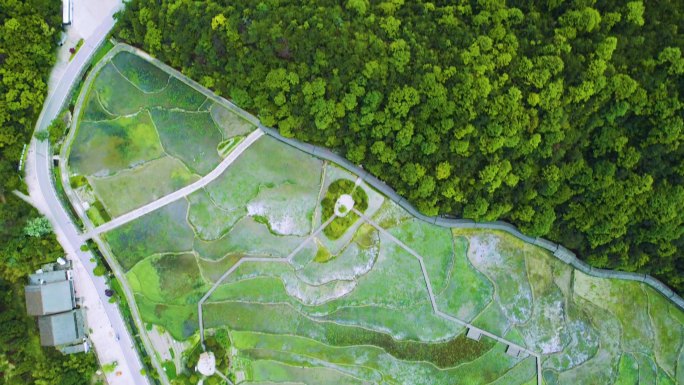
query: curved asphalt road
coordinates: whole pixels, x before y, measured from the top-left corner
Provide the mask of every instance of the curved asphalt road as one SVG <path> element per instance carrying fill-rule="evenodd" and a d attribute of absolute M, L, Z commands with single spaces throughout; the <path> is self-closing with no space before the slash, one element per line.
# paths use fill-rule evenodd
<path fill-rule="evenodd" d="M 130 385 L 149 385 L 148 379 L 141 372 L 142 366 L 132 339 L 126 328 L 121 314 L 116 304 L 110 304 L 104 292 L 107 287 L 104 277 L 97 277 L 92 274 L 96 263 L 91 262 L 93 254 L 79 250 L 82 243 L 78 226 L 73 223 L 58 198 L 56 190 L 52 183 L 50 149 L 47 141 L 38 142 L 34 139 L 31 144 L 34 150 L 30 153 L 37 179 L 36 193 L 43 196 L 35 200 L 46 201 L 48 210 L 46 214 L 57 231 L 63 235 L 60 240 L 65 250 L 70 254 L 78 257 L 86 269 L 97 290 L 113 329 L 120 339 L 119 344 L 125 360 L 125 366 L 120 362 L 117 370 L 128 371 L 121 376 L 133 381 Z M 109 16 L 84 42 L 82 47 L 71 61 L 62 77 L 48 95 L 36 125 L 36 131 L 44 130 L 59 113 L 69 95 L 72 86 L 79 80 L 79 76 L 92 55 L 114 25 L 115 21 Z"/>

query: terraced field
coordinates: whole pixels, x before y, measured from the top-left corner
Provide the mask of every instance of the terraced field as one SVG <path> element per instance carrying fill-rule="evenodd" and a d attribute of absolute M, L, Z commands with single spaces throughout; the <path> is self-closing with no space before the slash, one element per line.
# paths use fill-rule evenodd
<path fill-rule="evenodd" d="M 219 369 L 239 384 L 539 384 L 684 384 L 684 314 L 652 289 L 639 283 L 593 278 L 571 268 L 541 248 L 529 245 L 503 232 L 442 228 L 419 220 L 342 168 L 304 153 L 265 135 L 249 147 L 223 174 L 202 189 L 103 235 L 126 274 L 145 322 L 160 326 L 176 339 L 190 342 L 186 358 L 191 369 L 200 350 L 198 303 L 209 292 L 201 307 L 207 349 L 221 352 Z M 190 151 L 167 144 L 160 129 L 158 144 L 141 146 L 108 162 L 106 167 L 126 167 L 161 151 L 184 164 L 191 175 L 201 175 L 213 166 L 212 159 L 195 159 Z M 202 114 L 157 118 L 149 97 L 139 109 L 117 100 L 118 113 L 136 114 L 145 109 L 153 121 L 184 122 L 182 127 L 204 127 Z M 204 137 L 193 128 L 184 141 L 197 150 L 213 148 L 226 136 Z M 146 91 L 163 80 L 149 68 L 127 78 L 137 80 Z M 78 158 L 89 180 L 105 169 L 84 158 Z M 73 148 L 83 148 L 81 157 L 96 156 L 98 151 L 87 152 L 90 135 L 78 135 Z M 504 343 L 484 335 L 477 341 L 466 337 L 467 326 L 497 335 Z M 352 211 L 340 209 L 341 196 L 350 196 L 354 202 Z M 510 343 L 527 349 L 515 357 L 507 353 Z M 105 203 L 115 207 L 127 198 L 119 194 Z M 126 124 L 124 138 L 135 136 L 135 124 Z M 179 379 L 190 381 L 190 373 L 179 367 Z M 542 372 L 538 379 L 537 354 Z M 121 75 L 134 71 L 126 66 Z"/>
<path fill-rule="evenodd" d="M 479 342 L 464 338 L 465 327 L 434 314 L 418 260 L 404 246 L 422 256 L 440 310 L 541 354 L 543 378 L 546 384 L 611 383 L 677 383 L 681 378 L 684 315 L 651 289 L 635 283 L 595 279 L 576 271 L 539 248 L 524 243 L 504 233 L 441 228 L 415 219 L 365 184 L 355 185 L 357 177 L 266 137 L 244 153 L 228 171 L 202 191 L 106 235 L 116 255 L 126 268 L 146 321 L 161 325 L 179 340 L 190 338 L 198 331 L 197 301 L 221 275 L 244 257 L 272 258 L 268 261 L 242 263 L 217 288 L 203 306 L 205 328 L 228 330 L 232 348 L 230 372 L 236 379 L 255 382 L 328 383 L 449 384 L 455 378 L 468 379 L 466 383 L 524 384 L 537 382 L 534 357 L 513 358 L 505 354 L 506 346 L 484 336 Z M 324 221 L 322 202 L 328 188 L 340 179 L 365 192 L 369 202 L 364 214 L 385 231 L 381 231 L 358 217 L 339 238 L 329 237 L 324 230 L 311 237 Z M 163 259 L 177 259 L 176 270 L 158 266 Z M 175 277 L 164 284 L 164 276 Z"/>
<path fill-rule="evenodd" d="M 71 184 L 92 205 L 101 201 L 100 207 L 107 212 L 93 213 L 92 218 L 118 216 L 196 181 L 215 168 L 230 151 L 233 145 L 254 129 L 253 125 L 219 104 L 214 102 L 197 90 L 137 55 L 123 50 L 99 63 L 95 79 L 86 89 L 72 144 L 67 150 L 70 178 L 82 182 Z"/>

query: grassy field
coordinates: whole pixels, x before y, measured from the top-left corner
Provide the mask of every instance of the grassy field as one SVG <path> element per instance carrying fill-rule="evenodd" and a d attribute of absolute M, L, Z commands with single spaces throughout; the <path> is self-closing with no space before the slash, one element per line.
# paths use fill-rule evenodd
<path fill-rule="evenodd" d="M 527 348 L 544 353 L 542 361 L 544 380 L 549 384 L 580 383 L 655 383 L 673 384 L 682 382 L 684 374 L 676 369 L 682 362 L 681 352 L 684 339 L 684 314 L 651 288 L 636 282 L 593 278 L 575 270 L 549 255 L 546 251 L 524 243 L 508 235 L 496 232 L 466 231 L 458 230 L 453 234 L 469 241 L 468 259 L 491 282 L 495 292 L 490 304 L 473 322 L 477 325 L 505 325 L 511 330 L 517 330 Z M 507 303 L 518 303 L 515 309 L 509 307 Z M 503 296 L 504 289 L 515 295 Z"/>
<path fill-rule="evenodd" d="M 121 52 L 111 60 L 121 74 L 143 92 L 147 93 L 160 92 L 166 87 L 170 79 L 169 75 L 159 68 L 136 55 L 126 52 Z"/>
<path fill-rule="evenodd" d="M 228 170 L 206 187 L 209 196 L 217 206 L 228 212 L 247 211 L 249 215 L 268 223 L 268 230 L 278 236 L 294 235 L 299 236 L 307 234 L 312 230 L 312 220 L 319 195 L 322 171 L 322 161 L 284 145 L 269 137 L 262 137 L 235 161 Z"/>
<path fill-rule="evenodd" d="M 243 136 L 255 129 L 254 125 L 238 116 L 233 111 L 210 100 L 203 94 L 138 55 L 124 51 L 116 54 L 96 74 L 91 86 L 84 90 L 84 103 L 76 124 L 76 131 L 68 153 L 70 176 L 82 176 L 88 178 L 97 196 L 110 216 L 118 216 L 189 184 L 213 170 L 230 152 Z M 131 202 L 122 202 L 121 196 L 129 197 Z"/>
<path fill-rule="evenodd" d="M 158 131 L 163 146 L 169 154 L 181 160 L 196 173 L 202 175 L 207 174 L 221 162 L 218 151 L 218 146 L 223 139 L 221 133 L 208 112 L 192 112 L 162 109 L 155 108 L 150 111 Z"/>
<path fill-rule="evenodd" d="M 133 267 L 136 263 L 150 255 L 164 253 L 174 253 L 191 251 L 193 247 L 194 233 L 185 220 L 188 205 L 186 201 L 180 200 L 105 234 L 106 239 L 123 267 L 128 270 Z"/>
<path fill-rule="evenodd" d="M 76 136 L 72 147 L 69 161 L 72 168 L 77 174 L 88 175 L 106 176 L 117 172 L 158 158 L 164 155 L 164 150 L 159 141 L 159 137 L 148 111 L 143 111 L 133 115 L 97 122 L 86 121 L 81 124 Z"/>
<path fill-rule="evenodd" d="M 377 383 L 378 377 L 388 384 L 450 384 L 457 377 L 467 384 L 536 384 L 535 358 L 513 358 L 505 354 L 506 345 L 484 337 L 478 342 L 464 338 L 464 328 L 433 313 L 425 280 L 417 259 L 387 234 L 362 221 L 347 228 L 339 239 L 332 240 L 323 232 L 307 240 L 316 227 L 309 223 L 303 235 L 282 235 L 274 231 L 270 221 L 278 216 L 257 214 L 248 207 L 266 190 L 282 194 L 281 202 L 313 201 L 308 220 L 315 224 L 325 178 L 317 172 L 325 166 L 319 163 L 309 180 L 311 192 L 300 192 L 306 184 L 287 160 L 282 162 L 278 173 L 268 160 L 266 169 L 256 169 L 252 174 L 271 175 L 276 180 L 257 183 L 240 170 L 265 151 L 263 145 L 248 149 L 241 160 L 206 191 L 201 191 L 173 210 L 159 211 L 158 218 L 137 226 L 144 233 L 155 227 L 174 234 L 175 243 L 137 236 L 135 244 L 158 245 L 134 254 L 148 256 L 129 270 L 129 279 L 141 300 L 140 308 L 145 321 L 163 325 L 175 338 L 185 339 L 198 331 L 191 307 L 222 273 L 247 256 L 284 257 L 292 254 L 292 262 L 244 262 L 220 286 L 204 306 L 204 323 L 209 329 L 227 327 L 234 347 L 230 369 L 241 378 L 256 382 L 312 383 L 312 379 L 334 383 Z M 421 254 L 439 309 L 542 354 L 543 377 L 546 384 L 607 383 L 678 383 L 680 374 L 684 315 L 650 289 L 635 283 L 595 279 L 576 272 L 541 249 L 526 244 L 504 233 L 469 230 L 447 230 L 410 218 L 392 203 L 384 202 L 374 212 L 371 218 L 415 253 Z M 257 193 L 225 191 L 231 179 L 238 186 L 253 186 Z M 134 247 L 118 242 L 115 253 Z M 167 258 L 166 270 L 159 268 L 158 258 Z M 279 188 L 290 183 L 301 186 L 295 189 Z M 176 281 L 163 283 L 164 274 Z M 169 225 L 178 220 L 183 226 Z"/>
<path fill-rule="evenodd" d="M 175 339 L 197 341 L 198 327 L 197 302 L 227 269 L 240 264 L 219 286 L 203 306 L 204 325 L 210 334 L 220 332 L 227 355 L 227 370 L 237 384 L 449 384 L 536 385 L 537 365 L 533 356 L 510 357 L 506 345 L 484 336 L 478 342 L 465 337 L 465 327 L 434 312 L 429 293 L 433 292 L 437 309 L 541 354 L 542 375 L 545 384 L 684 384 L 684 313 L 648 287 L 638 283 L 593 278 L 571 268 L 543 250 L 501 232 L 442 228 L 416 219 L 350 173 L 265 136 L 248 148 L 225 172 L 205 188 L 106 234 L 106 241 L 125 270 L 144 321 L 164 327 Z M 111 61 L 93 87 L 83 124 L 93 130 L 80 134 L 73 169 L 78 166 L 110 212 L 121 213 L 178 187 L 213 168 L 223 155 L 217 148 L 252 131 L 253 125 L 227 109 L 201 97 L 178 95 L 182 88 L 141 58 L 126 54 Z M 314 234 L 333 213 L 334 202 L 343 192 L 351 195 L 372 224 L 358 216 L 334 219 L 331 225 Z M 130 140 L 137 135 L 145 140 L 116 156 L 107 153 L 110 140 Z M 127 81 L 106 89 L 101 85 L 118 77 Z M 130 98 L 113 98 L 121 89 L 133 92 Z M 173 94 L 178 106 L 168 107 Z M 112 116 L 132 113 L 126 120 Z M 265 258 L 258 261 L 244 261 L 251 257 Z"/>
<path fill-rule="evenodd" d="M 108 213 L 115 217 L 160 198 L 198 180 L 199 176 L 192 174 L 179 160 L 166 156 L 146 163 L 138 168 L 124 170 L 112 176 L 101 178 L 93 176 L 89 178 L 90 184 L 97 195 L 106 205 Z"/>

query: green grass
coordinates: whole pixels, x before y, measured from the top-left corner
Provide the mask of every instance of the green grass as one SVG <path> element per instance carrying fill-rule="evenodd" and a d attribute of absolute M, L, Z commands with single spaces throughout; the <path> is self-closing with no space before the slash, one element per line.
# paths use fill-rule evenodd
<path fill-rule="evenodd" d="M 111 62 L 102 67 L 91 87 L 90 93 L 91 97 L 96 93 L 104 109 L 117 116 L 127 115 L 137 113 L 150 104 L 151 95 L 147 95 L 120 74 L 116 67 Z M 126 98 L 121 96 L 126 94 Z"/>
<path fill-rule="evenodd" d="M 210 112 L 212 117 L 216 123 L 221 129 L 225 139 L 232 138 L 238 136 L 243 136 L 248 134 L 256 128 L 253 124 L 220 104 L 215 103 L 210 106 Z"/>
<path fill-rule="evenodd" d="M 81 118 L 81 122 L 96 122 L 110 120 L 114 119 L 118 116 L 112 114 L 103 107 L 99 99 L 99 95 L 96 90 L 92 90 L 84 102 L 83 106 L 83 110 Z"/>
<path fill-rule="evenodd" d="M 316 254 L 313 260 L 314 262 L 321 263 L 325 263 L 329 261 L 335 257 L 333 254 L 331 254 L 329 250 L 321 245 L 321 246 L 318 247 Z"/>
<path fill-rule="evenodd" d="M 261 303 L 266 303 L 271 302 L 275 303 L 280 302 L 284 303 L 293 302 L 285 291 L 283 280 L 277 278 L 263 277 L 246 278 L 241 280 L 220 285 L 208 300 L 210 302 L 233 301 L 243 301 Z"/>
<path fill-rule="evenodd" d="M 150 110 L 151 115 L 160 137 L 163 146 L 167 153 L 181 160 L 196 174 L 205 175 L 215 168 L 222 161 L 218 153 L 217 147 L 222 140 L 222 135 L 207 112 L 189 112 L 173 110 L 159 109 L 155 108 Z"/>
<path fill-rule="evenodd" d="M 418 260 L 407 252 L 397 246 L 388 239 L 381 236 L 379 254 L 371 270 L 366 274 L 358 279 L 358 284 L 353 292 L 331 303 L 327 307 L 332 310 L 341 306 L 358 306 L 372 304 L 397 309 L 409 308 L 421 303 L 427 303 L 429 299 L 428 293 Z"/>
<path fill-rule="evenodd" d="M 163 326 L 171 335 L 174 339 L 182 341 L 187 339 L 198 331 L 197 305 L 174 305 L 154 302 L 141 295 L 135 294 L 135 300 L 141 315 L 143 321 Z"/>
<path fill-rule="evenodd" d="M 114 44 L 109 40 L 105 40 L 95 53 L 93 55 L 91 59 L 91 63 L 96 63 L 100 61 L 114 46 Z"/>
<path fill-rule="evenodd" d="M 354 325 L 390 334 L 395 338 L 407 339 L 431 342 L 451 338 L 456 333 L 460 332 L 463 328 L 435 315 L 428 303 L 424 302 L 411 306 L 406 306 L 399 308 L 394 308 L 380 305 L 374 306 L 342 307 L 330 314 L 320 318 L 341 323 Z"/>
<path fill-rule="evenodd" d="M 457 369 L 438 370 L 430 364 L 423 362 L 403 361 L 387 355 L 381 350 L 370 345 L 343 347 L 337 347 L 321 344 L 304 338 L 253 333 L 233 332 L 232 336 L 240 355 L 253 363 L 276 362 L 286 366 L 299 368 L 304 372 L 296 375 L 306 375 L 321 367 L 332 368 L 339 372 L 351 375 L 368 383 L 380 383 L 379 379 L 385 376 L 393 379 L 393 383 L 430 384 L 453 384 L 454 379 L 459 379 L 458 383 L 481 384 L 497 381 L 496 384 L 522 384 L 535 377 L 535 363 L 533 359 L 517 360 L 506 356 L 501 346 L 474 352 L 469 351 L 462 346 L 448 359 L 455 360 L 462 359 L 471 354 Z M 248 379 L 263 378 L 253 377 L 269 374 L 256 374 L 248 369 Z M 324 365 L 316 357 L 326 357 L 327 361 Z M 458 338 L 449 344 L 457 345 Z"/>
<path fill-rule="evenodd" d="M 82 46 L 84 42 L 84 39 L 79 39 L 79 40 L 74 48 L 74 52 L 70 54 L 69 62 L 70 61 L 71 61 L 78 52 Z"/>
<path fill-rule="evenodd" d="M 167 156 L 148 162 L 141 166 L 134 169 L 122 171 L 113 176 L 101 178 L 91 177 L 90 180 L 94 190 L 105 206 L 108 212 L 115 217 L 154 201 L 198 180 L 198 176 L 193 174 L 177 159 Z"/>
<path fill-rule="evenodd" d="M 253 373 L 252 378 L 257 381 L 266 381 L 278 383 L 303 383 L 339 385 L 365 385 L 366 383 L 352 376 L 345 374 L 333 369 L 321 367 L 309 368 L 304 368 L 300 366 L 292 366 L 269 360 L 258 360 L 253 363 L 252 369 Z"/>
<path fill-rule="evenodd" d="M 537 378 L 536 363 L 534 359 L 530 358 L 525 360 L 508 371 L 496 380 L 489 383 L 491 385 L 527 384 L 535 385 Z"/>
<path fill-rule="evenodd" d="M 476 359 L 493 346 L 493 342 L 484 340 L 480 342 L 467 339 L 462 335 L 445 342 L 429 343 L 405 340 L 400 342 L 387 334 L 373 331 L 367 329 L 328 322 L 315 322 L 296 313 L 291 308 L 280 305 L 253 304 L 236 302 L 221 302 L 219 303 L 206 303 L 205 308 L 205 321 L 209 326 L 222 318 L 235 330 L 258 331 L 268 333 L 289 334 L 316 339 L 329 345 L 344 347 L 366 345 L 379 347 L 397 359 L 412 361 L 428 361 L 440 367 L 450 367 Z"/>
<path fill-rule="evenodd" d="M 301 279 L 314 284 L 319 284 L 338 279 L 351 280 L 366 274 L 373 265 L 380 250 L 380 245 L 378 232 L 372 226 L 365 224 L 358 228 L 351 241 L 341 250 L 335 254 L 320 241 L 310 243 L 310 247 L 305 247 L 293 259 L 298 269 L 298 275 Z"/>
<path fill-rule="evenodd" d="M 210 283 L 216 282 L 223 274 L 226 271 L 230 268 L 242 258 L 242 255 L 238 254 L 231 254 L 215 260 L 207 260 L 202 258 L 198 258 L 198 264 L 203 277 Z"/>
<path fill-rule="evenodd" d="M 183 200 L 178 200 L 156 211 L 139 218 L 105 234 L 106 239 L 109 243 L 114 254 L 124 269 L 128 270 L 145 257 L 153 254 L 164 253 L 173 253 L 191 251 L 194 237 L 192 230 L 185 221 L 187 210 L 187 202 Z"/>
<path fill-rule="evenodd" d="M 398 238 L 410 248 L 423 257 L 434 292 L 440 292 L 444 290 L 447 283 L 448 277 L 454 263 L 454 252 L 452 236 L 451 232 L 447 229 L 438 227 L 416 219 L 403 222 L 400 226 L 390 230 L 391 233 Z"/>
<path fill-rule="evenodd" d="M 102 369 L 104 373 L 113 373 L 116 368 L 117 368 L 118 364 L 119 363 L 115 361 L 113 362 L 112 362 L 105 364 L 102 365 Z"/>
<path fill-rule="evenodd" d="M 524 323 L 532 314 L 533 297 L 527 274 L 524 243 L 512 237 L 506 237 L 502 239 L 496 235 L 480 232 L 469 237 L 469 261 L 491 281 L 495 282 L 496 292 L 495 299 L 498 303 L 508 324 Z M 453 232 L 454 234 L 465 235 L 473 233 L 466 231 Z M 505 322 L 501 327 L 505 329 Z"/>
<path fill-rule="evenodd" d="M 144 112 L 128 117 L 123 117 L 112 120 L 97 122 L 80 122 L 69 156 L 69 163 L 71 170 L 79 174 L 105 176 L 160 157 L 164 154 L 156 130 L 148 113 Z"/>
<path fill-rule="evenodd" d="M 86 212 L 86 214 L 91 221 L 96 227 L 101 225 L 107 222 L 102 214 L 98 208 L 94 206 L 90 206 Z"/>
<path fill-rule="evenodd" d="M 189 111 L 197 111 L 204 102 L 206 97 L 181 81 L 174 77 L 169 80 L 167 85 L 158 92 L 145 93 L 120 73 L 114 64 L 109 63 L 100 70 L 92 87 L 99 95 L 101 103 L 105 109 L 115 115 L 128 115 L 144 109 L 149 109 L 153 107 L 168 108 L 176 108 Z"/>
<path fill-rule="evenodd" d="M 336 299 L 344 286 L 338 286 L 336 280 L 315 281 L 313 286 L 304 285 L 290 273 L 290 268 L 281 263 L 252 263 L 243 265 L 228 278 L 227 283 L 221 286 L 210 298 L 211 302 L 225 300 L 240 300 L 264 303 L 289 303 L 293 306 L 300 307 L 299 301 L 289 297 L 308 301 L 331 297 L 333 300 L 321 305 L 302 308 L 303 312 L 343 323 L 352 323 L 372 329 L 384 331 L 398 337 L 437 341 L 452 336 L 458 328 L 454 325 L 435 316 L 429 305 L 427 292 L 417 260 L 411 256 L 404 254 L 400 260 L 391 260 L 388 256 L 397 251 L 391 249 L 380 254 L 385 255 L 368 274 L 360 279 L 358 284 L 351 293 Z"/>
<path fill-rule="evenodd" d="M 680 312 L 670 302 L 650 288 L 645 287 L 643 288 L 647 295 L 649 307 L 648 308 L 654 335 L 655 344 L 654 355 L 659 366 L 673 378 L 677 372 L 677 368 L 680 352 L 684 344 L 684 327 L 682 327 L 681 321 L 671 314 L 674 312 Z"/>
<path fill-rule="evenodd" d="M 201 105 L 208 99 L 203 95 L 177 78 L 173 77 L 169 82 L 168 86 L 161 92 L 157 96 L 149 105 L 149 107 L 177 108 L 183 110 L 194 111 L 199 109 Z"/>
<path fill-rule="evenodd" d="M 214 204 L 210 197 L 205 189 L 201 189 L 192 193 L 188 198 L 190 205 L 188 216 L 188 221 L 193 227 L 199 238 L 206 241 L 212 241 L 216 240 L 227 233 L 235 224 L 239 220 L 247 214 L 247 210 L 243 208 L 230 211 L 225 210 Z M 220 258 L 223 254 L 216 256 L 211 252 L 210 259 Z"/>
<path fill-rule="evenodd" d="M 198 299 L 197 295 L 202 295 L 209 288 L 201 278 L 200 271 L 193 254 L 181 254 L 179 255 L 164 255 L 158 258 L 153 259 L 152 263 L 160 278 L 160 290 L 166 298 L 167 302 L 184 300 L 187 303 L 196 303 Z"/>
<path fill-rule="evenodd" d="M 77 175 L 70 177 L 70 185 L 72 189 L 77 189 L 81 187 L 88 186 L 88 182 L 86 177 L 81 175 Z"/>
<path fill-rule="evenodd" d="M 157 92 L 162 90 L 167 84 L 169 80 L 169 75 L 155 65 L 148 62 L 139 56 L 126 52 L 119 52 L 112 60 L 112 62 L 123 76 L 132 82 L 136 86 L 145 92 Z"/>
<path fill-rule="evenodd" d="M 150 257 L 138 263 L 126 273 L 126 278 L 130 285 L 131 289 L 134 293 L 142 295 L 154 302 L 163 302 L 165 296 L 161 289 L 160 278 L 157 270 L 153 265 L 151 259 L 155 257 Z"/>
<path fill-rule="evenodd" d="M 176 367 L 173 361 L 164 361 L 162 364 L 163 369 L 165 372 L 169 380 L 173 380 L 177 377 L 176 368 Z"/>
<path fill-rule="evenodd" d="M 535 367 L 534 357 L 530 357 L 523 360 L 508 356 L 505 352 L 506 346 L 502 344 L 496 344 L 493 348 L 486 353 L 475 360 L 450 371 L 451 378 L 458 378 L 462 380 L 460 383 L 467 385 L 487 384 L 496 380 L 508 373 L 514 368 L 519 365 L 525 365 L 523 371 L 529 374 L 534 373 Z M 523 378 L 520 383 L 525 381 Z M 513 384 L 516 382 L 508 382 Z"/>
<path fill-rule="evenodd" d="M 277 186 L 271 187 L 262 187 L 259 193 L 247 206 L 248 212 L 255 220 L 259 220 L 268 227 L 269 231 L 277 235 L 292 235 L 303 236 L 309 234 L 312 230 L 312 219 L 315 207 L 315 202 L 317 198 L 317 181 L 303 181 L 301 177 L 292 175 L 290 179 Z"/>
<path fill-rule="evenodd" d="M 229 233 L 217 240 L 213 241 L 205 241 L 198 239 L 195 243 L 195 248 L 202 257 L 208 259 L 215 259 L 220 258 L 226 255 L 235 253 L 262 256 L 285 257 L 303 241 L 303 238 L 292 236 L 280 236 L 272 234 L 266 225 L 258 223 L 250 217 L 246 217 L 233 226 Z"/>
<path fill-rule="evenodd" d="M 382 349 L 369 345 L 338 347 L 325 344 L 305 338 L 287 335 L 275 335 L 247 332 L 231 332 L 232 339 L 241 356 L 253 362 L 278 362 L 289 367 L 297 367 L 304 371 L 303 375 L 324 365 L 337 371 L 348 374 L 371 383 L 384 383 L 381 378 L 392 379 L 392 383 L 429 384 L 453 384 L 456 378 L 460 383 L 467 380 L 466 372 L 473 372 L 481 378 L 501 379 L 499 383 L 508 385 L 523 384 L 530 377 L 535 375 L 534 360 L 517 361 L 505 357 L 502 349 L 492 350 L 488 348 L 463 360 L 470 352 L 461 349 L 453 354 L 465 364 L 463 368 L 439 370 L 427 362 L 403 361 L 386 354 Z M 482 353 L 492 360 L 500 359 L 506 363 L 495 370 L 475 364 Z M 247 379 L 253 379 L 254 372 L 248 368 Z M 319 362 L 317 357 L 326 357 L 326 363 Z M 458 339 L 447 343 L 455 345 Z M 514 369 L 506 371 L 506 367 L 511 367 Z"/>
<path fill-rule="evenodd" d="M 183 254 L 167 254 L 151 256 L 135 265 L 127 274 L 127 278 L 134 292 L 145 297 L 153 302 L 178 305 L 189 304 L 195 304 L 208 287 L 202 278 L 193 254 L 185 253 Z"/>
<path fill-rule="evenodd" d="M 615 385 L 639 385 L 639 364 L 634 358 L 632 354 L 627 353 L 622 355 L 619 366 L 618 375 Z"/>
<path fill-rule="evenodd" d="M 492 285 L 489 280 L 472 266 L 467 257 L 468 249 L 468 242 L 466 238 L 458 236 L 453 239 L 454 257 L 454 263 L 449 272 L 450 278 L 444 290 L 436 293 L 439 306 L 442 310 L 465 320 L 471 320 L 478 314 L 482 312 L 493 299 L 494 290 Z"/>
<path fill-rule="evenodd" d="M 229 212 L 239 210 L 251 209 L 253 215 L 260 215 L 268 218 L 271 228 L 284 234 L 297 234 L 308 233 L 311 228 L 309 221 L 313 214 L 316 203 L 315 198 L 310 198 L 317 196 L 320 185 L 322 161 L 296 150 L 269 137 L 262 137 L 253 144 L 220 176 L 205 188 L 218 206 Z M 295 225 L 287 226 L 286 216 L 290 216 Z"/>
<path fill-rule="evenodd" d="M 378 211 L 373 215 L 372 219 L 384 229 L 389 230 L 412 218 L 405 210 L 391 200 L 386 199 Z"/>
<path fill-rule="evenodd" d="M 235 136 L 237 137 L 232 137 L 223 141 L 218 144 L 217 149 L 219 155 L 223 158 L 227 157 L 238 144 L 244 140 L 245 136 Z"/>

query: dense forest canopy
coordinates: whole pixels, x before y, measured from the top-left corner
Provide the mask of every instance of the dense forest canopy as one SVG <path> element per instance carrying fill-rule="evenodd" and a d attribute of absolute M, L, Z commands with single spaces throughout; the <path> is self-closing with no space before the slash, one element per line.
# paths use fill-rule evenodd
<path fill-rule="evenodd" d="M 524 232 L 561 242 L 595 266 L 652 273 L 680 291 L 684 290 L 684 228 L 683 141 L 684 5 L 681 1 L 574 0 L 520 1 L 471 0 L 449 1 L 402 1 L 334 0 L 306 1 L 265 0 L 260 2 L 132 0 L 119 18 L 117 36 L 148 51 L 240 105 L 257 113 L 265 125 L 277 127 L 283 135 L 333 148 L 387 182 L 428 215 L 445 214 L 480 220 L 504 219 L 518 225 Z"/>
<path fill-rule="evenodd" d="M 18 164 L 24 145 L 29 142 L 47 91 L 47 76 L 54 62 L 55 39 L 61 25 L 61 3 L 49 0 L 0 0 L 0 106 L 0 384 L 80 385 L 89 384 L 98 366 L 93 353 L 65 356 L 53 348 L 40 348 L 36 319 L 26 314 L 23 287 L 26 283 L 27 275 L 48 261 L 53 261 L 63 253 L 53 234 L 36 231 L 34 224 L 40 221 L 40 216 L 33 208 L 13 195 L 11 191 L 22 188 Z"/>

